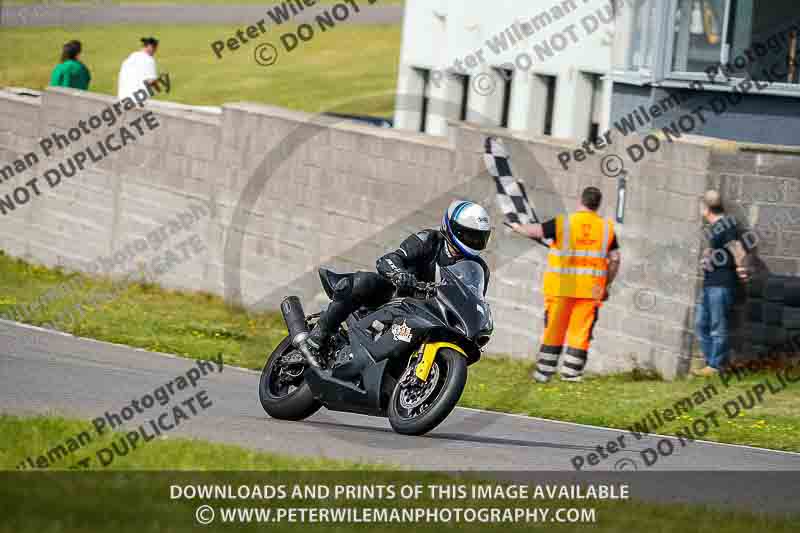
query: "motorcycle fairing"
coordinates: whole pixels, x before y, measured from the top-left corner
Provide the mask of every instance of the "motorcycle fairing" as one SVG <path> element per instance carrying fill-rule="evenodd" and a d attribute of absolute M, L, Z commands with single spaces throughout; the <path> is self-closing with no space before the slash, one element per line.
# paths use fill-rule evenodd
<path fill-rule="evenodd" d="M 398 356 L 416 350 L 425 339 L 428 331 L 441 325 L 441 319 L 432 314 L 426 306 L 417 304 L 418 300 L 408 299 L 396 299 L 355 323 L 350 328 L 351 344 L 355 353 L 358 349 L 360 356 L 365 356 L 374 361 L 380 361 Z M 410 329 L 410 341 L 397 337 L 392 330 L 394 326 Z M 371 326 L 376 321 L 381 323 L 385 329 L 377 340 L 373 337 Z M 353 336 L 357 337 L 357 342 L 352 342 Z"/>
<path fill-rule="evenodd" d="M 381 400 L 381 393 L 383 389 L 385 370 L 388 360 L 383 361 L 369 366 L 363 371 L 363 389 L 350 382 L 336 378 L 328 371 L 309 366 L 306 371 L 306 378 L 311 389 L 315 394 L 315 398 L 328 408 L 334 410 L 374 416 L 385 416 L 385 409 Z"/>
<path fill-rule="evenodd" d="M 443 268 L 441 273 L 444 284 L 438 288 L 436 297 L 426 299 L 396 298 L 375 311 L 365 315 L 357 313 L 346 319 L 350 353 L 340 353 L 344 360 L 329 370 L 307 367 L 308 383 L 316 398 L 330 409 L 385 417 L 385 408 L 399 376 L 409 363 L 408 356 L 417 357 L 420 348 L 425 342 L 427 350 L 423 349 L 421 364 L 414 370 L 426 380 L 438 350 L 444 347 L 452 348 L 465 356 L 469 365 L 480 359 L 480 348 L 472 339 L 483 332 L 490 335 L 492 327 L 491 313 L 483 297 L 485 281 L 482 268 L 475 262 L 463 261 L 451 267 Z M 373 328 L 377 321 L 383 328 Z M 392 326 L 398 326 L 397 332 L 392 331 Z"/>

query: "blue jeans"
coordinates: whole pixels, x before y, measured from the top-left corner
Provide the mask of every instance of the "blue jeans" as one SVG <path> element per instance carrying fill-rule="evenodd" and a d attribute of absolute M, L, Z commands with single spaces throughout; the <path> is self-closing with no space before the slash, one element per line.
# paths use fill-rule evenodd
<path fill-rule="evenodd" d="M 735 289 L 726 287 L 707 287 L 703 289 L 702 300 L 698 305 L 696 317 L 696 330 L 707 365 L 718 370 L 724 368 L 727 363 L 730 350 L 729 339 L 729 319 L 730 311 L 735 299 Z"/>

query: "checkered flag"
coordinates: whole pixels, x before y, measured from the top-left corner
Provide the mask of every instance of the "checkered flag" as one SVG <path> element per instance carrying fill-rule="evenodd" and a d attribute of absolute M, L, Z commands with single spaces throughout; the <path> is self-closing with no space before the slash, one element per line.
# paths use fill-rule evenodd
<path fill-rule="evenodd" d="M 530 204 L 523 182 L 514 178 L 508 153 L 502 140 L 496 137 L 487 137 L 485 146 L 486 150 L 484 157 L 487 169 L 494 179 L 497 187 L 496 201 L 505 218 L 504 224 L 508 226 L 513 223 L 526 224 L 539 224 L 540 220 Z M 537 240 L 541 244 L 548 246 L 545 242 Z"/>

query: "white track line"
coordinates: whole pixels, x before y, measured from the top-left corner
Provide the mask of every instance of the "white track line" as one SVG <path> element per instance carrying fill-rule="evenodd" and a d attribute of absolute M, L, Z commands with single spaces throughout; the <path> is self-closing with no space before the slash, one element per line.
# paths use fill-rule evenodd
<path fill-rule="evenodd" d="M 589 429 L 601 430 L 628 434 L 631 432 L 624 429 L 614 428 L 564 421 L 511 413 L 505 413 L 480 409 L 464 407 L 459 407 L 459 409 L 491 414 L 512 417 L 516 417 L 528 420 L 533 420 Z M 718 446 L 723 446 L 739 448 L 772 453 L 776 453 L 796 456 L 800 457 L 800 452 L 796 452 L 757 447 L 753 446 L 727 443 L 703 440 L 698 439 L 690 442 Z M 672 435 L 665 435 L 654 433 L 642 433 L 643 436 L 650 437 L 657 437 L 677 440 L 681 440 L 680 438 Z"/>

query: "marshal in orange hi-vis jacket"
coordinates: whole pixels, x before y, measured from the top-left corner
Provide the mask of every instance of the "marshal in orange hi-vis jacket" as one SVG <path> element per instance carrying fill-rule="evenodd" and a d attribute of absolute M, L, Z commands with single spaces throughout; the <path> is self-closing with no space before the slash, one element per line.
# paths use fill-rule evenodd
<path fill-rule="evenodd" d="M 557 371 L 561 361 L 561 379 L 579 381 L 586 365 L 589 350 L 600 307 L 607 295 L 608 286 L 615 276 L 619 266 L 619 250 L 613 222 L 596 214 L 603 196 L 598 189 L 590 187 L 583 192 L 580 210 L 570 215 L 561 215 L 541 225 L 513 225 L 514 230 L 536 239 L 544 239 L 551 242 L 544 279 L 545 311 L 545 328 L 533 378 L 540 382 L 548 382 Z M 562 361 L 561 356 L 566 351 Z"/>

